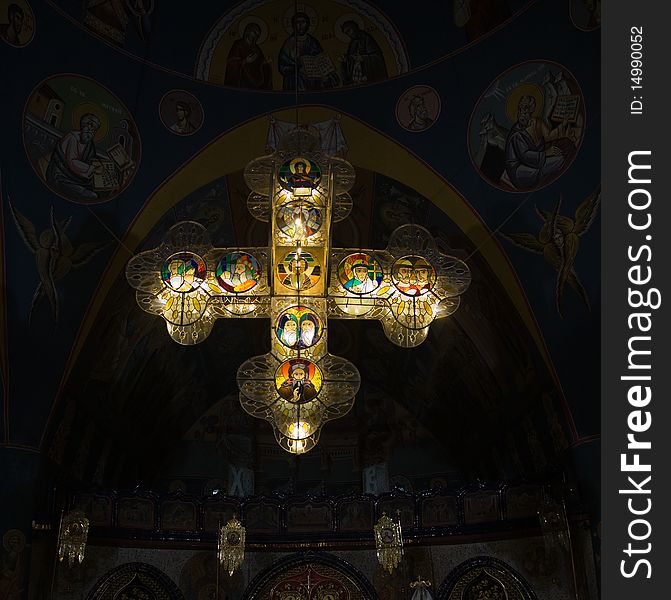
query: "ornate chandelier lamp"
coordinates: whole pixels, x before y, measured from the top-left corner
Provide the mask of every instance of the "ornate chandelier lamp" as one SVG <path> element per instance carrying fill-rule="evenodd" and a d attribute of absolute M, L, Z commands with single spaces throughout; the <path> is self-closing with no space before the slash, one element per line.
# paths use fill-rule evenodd
<path fill-rule="evenodd" d="M 66 559 L 70 568 L 77 562 L 81 564 L 84 558 L 87 541 L 89 526 L 89 520 L 82 511 L 76 510 L 66 515 L 61 517 L 58 540 L 58 559 L 62 562 Z"/>
<path fill-rule="evenodd" d="M 351 409 L 360 381 L 358 370 L 351 362 L 328 353 L 327 270 L 333 207 L 339 205 L 339 218 L 344 218 L 351 203 L 347 193 L 354 181 L 353 167 L 344 160 L 322 155 L 318 137 L 303 129 L 296 129 L 285 137 L 275 154 L 252 160 L 245 169 L 245 180 L 252 191 L 248 204 L 253 215 L 271 224 L 272 296 L 270 303 L 271 352 L 245 361 L 238 371 L 241 405 L 250 415 L 267 420 L 272 426 L 278 445 L 294 454 L 302 454 L 312 449 L 318 442 L 322 426 L 329 420 L 343 416 Z"/>
<path fill-rule="evenodd" d="M 225 524 L 220 526 L 218 540 L 218 560 L 222 567 L 232 576 L 236 569 L 239 568 L 244 560 L 245 547 L 246 529 L 237 518 L 234 517 Z"/>
<path fill-rule="evenodd" d="M 400 521 L 400 517 L 395 521 L 384 513 L 374 526 L 377 558 L 383 568 L 391 574 L 400 562 L 403 556 L 403 541 Z"/>
<path fill-rule="evenodd" d="M 344 416 L 351 408 L 360 384 L 359 372 L 351 362 L 328 352 L 328 318 L 379 319 L 389 340 L 402 347 L 418 346 L 426 337 L 432 320 L 452 314 L 459 307 L 459 296 L 470 285 L 470 270 L 460 259 L 440 253 L 427 229 L 412 225 L 401 226 L 393 233 L 385 250 L 331 248 L 331 224 L 347 217 L 353 204 L 349 193 L 355 179 L 353 167 L 346 160 L 322 154 L 318 132 L 298 127 L 285 136 L 274 154 L 252 160 L 245 169 L 245 180 L 251 191 L 246 205 L 254 217 L 270 224 L 271 240 L 269 248 L 213 248 L 202 225 L 190 222 L 175 224 L 160 247 L 136 255 L 127 266 L 127 279 L 137 291 L 137 301 L 144 310 L 162 317 L 173 340 L 183 344 L 194 344 L 206 339 L 217 317 L 270 318 L 270 352 L 243 362 L 237 377 L 242 408 L 253 416 L 269 421 L 279 445 L 292 454 L 305 454 L 318 443 L 322 426 L 329 420 Z"/>
<path fill-rule="evenodd" d="M 431 582 L 424 580 L 418 575 L 418 579 L 410 583 L 410 588 L 414 591 L 411 600 L 432 600 L 432 596 L 429 590 L 431 586 Z"/>

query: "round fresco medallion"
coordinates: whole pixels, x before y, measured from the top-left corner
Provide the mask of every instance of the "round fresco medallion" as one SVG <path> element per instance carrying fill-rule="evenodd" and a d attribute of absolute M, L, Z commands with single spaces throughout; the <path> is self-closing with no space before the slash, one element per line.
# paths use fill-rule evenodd
<path fill-rule="evenodd" d="M 440 114 L 441 106 L 440 98 L 437 91 L 430 86 L 419 85 L 408 89 L 399 99 L 396 106 L 396 117 L 399 124 L 406 130 L 414 132 L 421 132 L 430 128 L 438 119 Z"/>
<path fill-rule="evenodd" d="M 281 343 L 290 348 L 295 349 L 305 349 L 313 346 L 320 340 L 323 330 L 322 321 L 314 310 L 306 307 L 295 306 L 287 309 L 281 313 L 277 320 L 275 331 L 277 336 Z"/>
<path fill-rule="evenodd" d="M 171 133 L 182 136 L 188 136 L 197 132 L 202 126 L 204 119 L 204 112 L 201 104 L 195 96 L 184 90 L 171 90 L 164 95 L 159 104 L 159 112 L 160 118 L 163 124 Z"/>
<path fill-rule="evenodd" d="M 26 0 L 0 0 L 0 37 L 8 44 L 17 48 L 26 46 L 32 41 L 35 31 L 35 20 L 33 12 L 30 6 Z"/>
<path fill-rule="evenodd" d="M 570 17 L 575 27 L 583 31 L 592 31 L 600 27 L 601 21 L 601 0 L 569 0 Z"/>
<path fill-rule="evenodd" d="M 379 263 L 369 255 L 364 253 L 353 253 L 344 258 L 340 263 L 338 267 L 338 277 L 343 288 L 350 292 L 357 294 L 366 294 L 378 288 L 383 278 L 383 272 Z"/>
<path fill-rule="evenodd" d="M 585 133 L 585 105 L 580 87 L 571 73 L 560 64 L 543 61 L 529 61 L 513 67 L 499 76 L 481 96 L 471 116 L 468 131 L 468 143 L 471 160 L 483 179 L 501 190 L 512 192 L 527 192 L 540 189 L 553 182 L 568 169 L 578 152 Z"/>
<path fill-rule="evenodd" d="M 301 358 L 286 360 L 277 369 L 275 375 L 275 383 L 277 392 L 282 398 L 291 402 L 298 403 L 308 402 L 316 397 L 320 391 L 322 386 L 322 373 L 318 366 L 312 361 Z"/>
<path fill-rule="evenodd" d="M 311 204 L 299 200 L 289 202 L 282 205 L 277 209 L 277 224 L 283 234 L 292 239 L 305 239 L 313 235 L 318 232 L 322 225 L 322 214 L 320 210 Z"/>
<path fill-rule="evenodd" d="M 251 290 L 258 282 L 261 275 L 257 259 L 251 254 L 243 252 L 233 252 L 223 256 L 217 265 L 215 274 L 220 285 L 225 291 L 232 293 L 242 293 Z"/>
<path fill-rule="evenodd" d="M 21 530 L 15 529 L 11 529 L 4 532 L 2 540 L 4 549 L 11 554 L 17 555 L 22 552 L 26 544 L 25 534 Z"/>
<path fill-rule="evenodd" d="M 161 270 L 161 276 L 164 283 L 174 291 L 181 293 L 188 293 L 199 287 L 206 280 L 206 267 L 202 258 L 195 254 L 190 252 L 182 252 L 171 255 L 164 263 Z"/>
<path fill-rule="evenodd" d="M 436 280 L 436 273 L 434 268 L 426 258 L 415 255 L 409 255 L 395 261 L 392 268 L 392 281 L 395 287 L 402 293 L 409 296 L 420 296 L 429 292 L 435 284 Z"/>
<path fill-rule="evenodd" d="M 295 250 L 287 254 L 277 267 L 277 276 L 281 284 L 288 289 L 301 291 L 310 289 L 319 281 L 321 274 L 321 267 L 310 253 L 304 251 L 299 254 Z"/>
<path fill-rule="evenodd" d="M 287 161 L 280 166 L 278 177 L 281 186 L 295 195 L 309 195 L 312 191 L 319 183 L 321 179 L 321 170 L 318 164 L 303 157 L 296 157 Z"/>
<path fill-rule="evenodd" d="M 45 80 L 34 89 L 27 101 L 23 117 L 23 141 L 29 160 L 36 173 L 52 191 L 70 201 L 83 204 L 95 204 L 109 201 L 121 194 L 133 179 L 139 167 L 140 157 L 140 140 L 137 128 L 127 108 L 110 92 L 93 80 L 78 75 L 56 75 Z"/>

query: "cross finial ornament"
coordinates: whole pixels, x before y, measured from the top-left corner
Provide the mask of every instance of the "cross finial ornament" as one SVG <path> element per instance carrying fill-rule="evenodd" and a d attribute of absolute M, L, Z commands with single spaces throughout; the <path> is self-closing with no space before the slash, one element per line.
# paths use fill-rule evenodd
<path fill-rule="evenodd" d="M 270 421 L 278 444 L 291 453 L 303 454 L 317 445 L 322 426 L 329 420 L 344 416 L 351 408 L 360 384 L 359 372 L 351 362 L 328 352 L 328 319 L 379 319 L 389 340 L 402 347 L 415 347 L 423 342 L 433 321 L 451 314 L 459 307 L 459 297 L 470 284 L 470 270 L 460 259 L 440 253 L 430 232 L 418 225 L 404 225 L 393 231 L 386 249 L 331 248 L 331 224 L 347 217 L 353 204 L 349 192 L 355 181 L 354 169 L 345 159 L 323 155 L 318 137 L 308 128 L 297 128 L 285 136 L 273 154 L 252 160 L 245 169 L 245 180 L 251 191 L 246 204 L 254 217 L 270 224 L 271 240 L 268 248 L 213 248 L 204 227 L 194 222 L 181 222 L 170 229 L 162 245 L 133 257 L 127 267 L 127 279 L 137 291 L 137 301 L 145 311 L 164 317 L 170 337 L 182 344 L 195 344 L 205 340 L 217 318 L 270 318 L 270 352 L 245 361 L 237 371 L 241 405 L 250 415 Z"/>

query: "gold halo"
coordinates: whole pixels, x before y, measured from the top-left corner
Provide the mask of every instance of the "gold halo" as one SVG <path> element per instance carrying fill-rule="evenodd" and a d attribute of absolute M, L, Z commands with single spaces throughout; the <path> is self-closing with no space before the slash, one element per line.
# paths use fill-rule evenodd
<path fill-rule="evenodd" d="M 303 163 L 305 166 L 305 175 L 309 174 L 311 169 L 311 164 L 309 160 L 301 157 L 298 157 L 291 160 L 289 164 L 289 167 L 292 174 L 296 173 L 295 165 L 298 163 Z"/>
<path fill-rule="evenodd" d="M 515 86 L 506 99 L 506 115 L 511 124 L 517 122 L 517 114 L 519 102 L 522 96 L 532 96 L 536 101 L 536 107 L 533 116 L 538 117 L 543 109 L 544 97 L 541 89 L 536 83 L 526 83 Z"/>
<path fill-rule="evenodd" d="M 94 137 L 94 142 L 98 143 L 106 137 L 109 127 L 109 120 L 107 112 L 97 104 L 90 102 L 84 102 L 74 107 L 72 114 L 72 128 L 77 131 L 80 127 L 80 120 L 83 115 L 89 113 L 93 114 L 100 120 L 100 126 Z"/>
<path fill-rule="evenodd" d="M 266 41 L 268 34 L 268 27 L 265 21 L 264 21 L 258 17 L 251 15 L 241 18 L 237 26 L 238 34 L 241 38 L 247 25 L 251 23 L 255 23 L 260 27 L 261 31 L 259 38 L 256 43 L 259 45 Z"/>

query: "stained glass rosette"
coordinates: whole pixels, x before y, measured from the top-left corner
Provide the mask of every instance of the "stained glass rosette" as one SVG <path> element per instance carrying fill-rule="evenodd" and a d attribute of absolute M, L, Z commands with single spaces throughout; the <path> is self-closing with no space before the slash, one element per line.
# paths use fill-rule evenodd
<path fill-rule="evenodd" d="M 269 252 L 267 248 L 248 248 L 226 249 L 214 248 L 205 256 L 212 272 L 210 288 L 215 296 L 210 303 L 209 310 L 215 318 L 240 317 L 267 317 L 270 303 L 270 293 L 267 277 Z"/>
<path fill-rule="evenodd" d="M 322 298 L 312 298 L 278 297 L 272 299 L 271 318 L 270 322 L 271 332 L 271 352 L 281 360 L 298 357 L 303 357 L 314 361 L 319 359 L 327 353 L 327 334 L 326 301 Z"/>
<path fill-rule="evenodd" d="M 366 250 L 342 250 L 334 252 L 332 258 L 331 285 L 329 289 L 329 316 L 345 318 L 364 317 L 368 319 L 377 318 L 382 322 L 385 333 L 390 340 L 399 346 L 412 347 L 420 344 L 427 337 L 429 325 L 437 318 L 445 317 L 456 311 L 459 305 L 459 295 L 465 291 L 470 283 L 470 271 L 464 262 L 455 257 L 444 254 L 439 251 L 432 236 L 425 228 L 414 225 L 405 225 L 396 229 L 392 234 L 386 251 L 378 252 Z"/>
<path fill-rule="evenodd" d="M 394 259 L 383 251 L 359 250 L 335 250 L 331 257 L 331 283 L 328 296 L 336 301 L 331 304 L 339 309 L 331 312 L 330 316 L 337 318 L 344 314 L 354 318 L 364 316 L 368 319 L 380 319 L 386 310 L 386 299 L 389 294 L 391 284 L 385 276 L 384 266 Z"/>
<path fill-rule="evenodd" d="M 323 235 L 326 228 L 322 227 L 324 223 L 324 210 L 311 202 L 299 200 L 290 200 L 277 207 L 275 218 L 277 239 L 278 244 L 291 245 L 300 242 L 308 245 L 317 244 L 323 244 Z"/>
<path fill-rule="evenodd" d="M 351 409 L 360 384 L 360 374 L 353 364 L 345 359 L 327 354 L 317 361 L 299 357 L 283 361 L 269 353 L 248 360 L 239 367 L 237 378 L 242 406 L 252 416 L 265 419 L 272 425 L 279 444 L 286 450 L 293 453 L 305 453 L 315 446 L 319 438 L 321 427 L 329 420 L 342 417 Z"/>
<path fill-rule="evenodd" d="M 131 286 L 135 288 L 137 303 L 147 312 L 164 318 L 170 336 L 179 343 L 189 346 L 203 341 L 210 334 L 215 318 L 241 316 L 259 311 L 259 306 L 264 304 L 258 297 L 268 295 L 266 271 L 267 267 L 267 249 L 243 249 L 236 251 L 213 248 L 205 228 L 198 223 L 186 221 L 176 224 L 168 232 L 163 242 L 157 247 L 134 256 L 127 265 L 126 276 Z"/>

